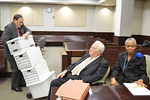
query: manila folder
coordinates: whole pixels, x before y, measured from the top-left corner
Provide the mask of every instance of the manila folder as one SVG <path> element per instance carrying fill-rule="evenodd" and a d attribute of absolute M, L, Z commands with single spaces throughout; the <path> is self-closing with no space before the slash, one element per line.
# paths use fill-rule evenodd
<path fill-rule="evenodd" d="M 84 100 L 84 99 L 88 93 L 90 87 L 89 83 L 84 83 L 80 80 L 70 80 L 72 79 L 68 80 L 67 82 L 60 86 L 56 93 L 56 95 L 64 97 L 63 98 L 63 100 Z"/>

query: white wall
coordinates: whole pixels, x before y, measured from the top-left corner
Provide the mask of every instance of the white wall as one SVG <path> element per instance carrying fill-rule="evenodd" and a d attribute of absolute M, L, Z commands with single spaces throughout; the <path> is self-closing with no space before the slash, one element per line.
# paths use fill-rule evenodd
<path fill-rule="evenodd" d="M 3 30 L 5 26 L 9 23 L 10 23 L 10 18 L 9 7 L 8 7 L 4 5 L 0 5 L 1 9 L 0 8 L 1 12 L 1 30 Z"/>
<path fill-rule="evenodd" d="M 144 3 L 140 1 L 135 1 L 134 6 L 134 11 L 132 23 L 132 35 L 140 35 L 141 33 L 142 27 L 143 13 Z"/>
<path fill-rule="evenodd" d="M 44 25 L 42 26 L 26 26 L 28 27 L 33 31 L 93 31 L 94 29 L 94 20 L 93 22 L 94 16 L 94 10 L 95 10 L 94 6 L 80 6 L 78 7 L 83 7 L 87 8 L 87 23 L 86 27 L 55 27 L 54 21 L 56 20 L 52 17 L 55 16 L 55 7 L 58 6 L 63 6 L 61 5 L 37 5 L 43 7 L 44 7 Z M 10 6 L 14 6 L 18 4 L 2 4 L 0 5 L 1 11 L 1 30 L 3 30 L 6 24 L 7 25 L 9 22 L 10 24 Z M 46 10 L 47 7 L 50 7 L 54 10 L 50 13 L 47 13 Z M 25 4 L 22 5 L 25 6 Z M 35 4 L 34 6 L 36 6 Z"/>
<path fill-rule="evenodd" d="M 116 0 L 116 12 L 115 27 L 115 36 L 131 36 L 132 30 L 133 11 L 134 7 L 134 0 Z"/>
<path fill-rule="evenodd" d="M 150 0 L 147 0 L 144 4 L 143 18 L 142 28 L 141 35 L 143 35 L 150 36 Z"/>
<path fill-rule="evenodd" d="M 115 27 L 116 15 L 116 7 L 114 7 L 114 11 L 113 22 L 113 31 L 114 29 L 113 33 L 115 31 Z"/>
<path fill-rule="evenodd" d="M 114 32 L 115 20 L 115 7 L 96 6 L 75 6 L 78 7 L 82 7 L 87 8 L 87 23 L 86 27 L 55 27 L 55 19 L 52 17 L 55 16 L 55 7 L 62 6 L 64 5 L 33 5 L 35 6 L 39 6 L 44 8 L 44 25 L 42 26 L 26 26 L 28 27 L 33 31 L 78 31 L 97 32 Z M 149 26 L 150 18 L 150 1 L 148 0 L 147 0 L 145 4 L 144 5 L 144 11 L 142 10 L 142 6 L 143 4 L 140 2 L 135 2 L 134 13 L 132 29 L 132 34 L 139 35 L 146 35 L 150 36 L 150 30 Z M 10 23 L 10 6 L 15 6 L 18 4 L 0 4 L 0 15 L 1 15 L 0 19 L 1 25 L 0 30 L 3 30 L 5 26 L 9 23 Z M 47 13 L 46 10 L 47 7 L 51 7 L 52 8 L 52 12 L 51 13 Z M 104 8 L 108 10 L 107 12 L 107 15 L 105 15 L 106 13 L 102 12 L 102 8 L 103 10 Z M 25 6 L 27 4 L 22 4 L 22 6 Z"/>
<path fill-rule="evenodd" d="M 107 7 L 108 11 L 107 15 L 105 15 L 102 11 L 101 13 L 102 8 L 106 8 L 104 6 L 98 7 L 98 8 L 95 13 L 96 6 L 75 6 L 79 8 L 79 7 L 86 8 L 87 10 L 87 23 L 86 27 L 55 27 L 55 19 L 52 17 L 55 16 L 55 7 L 62 6 L 64 5 L 36 5 L 38 6 L 43 7 L 44 13 L 44 25 L 42 26 L 26 26 L 28 27 L 33 31 L 84 31 L 91 32 L 95 31 L 100 32 L 113 32 L 113 15 L 114 7 Z M 18 4 L 0 4 L 1 12 L 1 27 L 0 29 L 3 30 L 5 26 L 9 23 L 10 23 L 10 6 L 15 6 Z M 51 7 L 52 8 L 52 12 L 51 13 L 47 13 L 46 10 L 47 7 Z M 22 4 L 22 6 L 29 6 L 26 4 Z M 34 6 L 36 6 L 35 4 Z"/>
<path fill-rule="evenodd" d="M 37 31 L 93 31 L 94 22 L 90 19 L 93 19 L 93 16 L 91 15 L 94 15 L 94 7 L 92 6 L 83 6 L 87 8 L 87 23 L 86 27 L 55 27 L 55 19 L 52 17 L 55 16 L 55 7 L 58 5 L 48 5 L 46 6 L 45 5 L 44 12 L 44 26 L 37 26 L 39 27 L 35 26 L 29 26 L 32 30 Z M 53 11 L 51 13 L 47 13 L 46 11 L 46 7 L 51 7 L 52 7 Z"/>
<path fill-rule="evenodd" d="M 116 7 L 108 7 L 96 6 L 95 11 L 95 24 L 94 28 L 96 29 L 93 29 L 97 32 L 114 32 L 113 25 L 114 21 L 113 23 L 114 19 L 114 8 Z"/>

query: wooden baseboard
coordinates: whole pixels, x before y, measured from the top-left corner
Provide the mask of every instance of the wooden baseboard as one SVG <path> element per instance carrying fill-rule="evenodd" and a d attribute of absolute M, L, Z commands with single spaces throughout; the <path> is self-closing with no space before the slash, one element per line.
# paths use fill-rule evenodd
<path fill-rule="evenodd" d="M 63 46 L 63 42 L 47 42 L 46 41 L 45 46 Z"/>
<path fill-rule="evenodd" d="M 0 72 L 0 78 L 10 78 L 12 73 L 13 72 Z"/>

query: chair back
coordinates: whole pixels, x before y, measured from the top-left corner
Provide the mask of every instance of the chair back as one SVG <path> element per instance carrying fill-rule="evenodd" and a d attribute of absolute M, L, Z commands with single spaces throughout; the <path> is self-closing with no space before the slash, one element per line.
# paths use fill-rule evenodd
<path fill-rule="evenodd" d="M 110 71 L 110 66 L 109 66 L 106 73 L 103 78 L 98 81 L 91 83 L 94 84 L 104 84 L 105 82 L 105 80 L 108 75 Z"/>
<path fill-rule="evenodd" d="M 145 56 L 146 60 L 146 68 L 147 76 L 149 80 L 149 85 L 150 83 L 150 61 L 147 56 L 146 58 Z"/>

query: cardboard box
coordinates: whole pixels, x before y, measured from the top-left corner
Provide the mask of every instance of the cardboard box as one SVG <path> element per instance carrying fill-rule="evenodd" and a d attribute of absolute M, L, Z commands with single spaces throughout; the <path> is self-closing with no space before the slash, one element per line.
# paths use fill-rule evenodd
<path fill-rule="evenodd" d="M 42 60 L 43 60 L 43 57 L 41 51 L 39 47 L 33 47 L 27 50 L 28 51 L 23 51 L 16 54 L 14 56 L 16 62 L 19 70 L 22 70 L 27 69 L 32 67 L 38 63 Z"/>
<path fill-rule="evenodd" d="M 25 80 L 26 84 L 31 84 L 36 83 L 40 81 L 49 74 L 49 69 L 45 60 L 41 60 L 43 61 L 39 61 L 41 62 L 35 65 L 30 68 L 23 70 L 21 70 L 22 73 Z"/>
<path fill-rule="evenodd" d="M 28 39 L 26 39 L 23 37 L 18 37 L 14 39 L 10 40 L 6 42 L 8 46 L 9 50 L 11 54 L 12 55 L 18 53 L 22 51 L 26 51 L 29 47 L 35 47 L 35 42 L 34 44 L 33 36 L 31 35 L 29 35 Z"/>
<path fill-rule="evenodd" d="M 52 80 L 56 78 L 55 73 L 55 71 L 52 71 L 48 73 L 47 76 L 43 77 L 44 78 L 40 81 L 36 83 L 31 84 L 27 84 L 27 86 L 29 90 L 32 95 L 33 99 L 35 99 L 48 96 L 50 85 Z"/>

